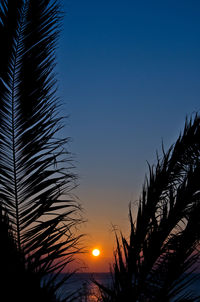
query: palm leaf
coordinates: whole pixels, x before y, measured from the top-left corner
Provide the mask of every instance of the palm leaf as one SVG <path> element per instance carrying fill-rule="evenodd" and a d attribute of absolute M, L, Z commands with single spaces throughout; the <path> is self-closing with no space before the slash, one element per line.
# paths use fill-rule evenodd
<path fill-rule="evenodd" d="M 13 229 L 18 250 L 23 252 L 34 270 L 39 270 L 45 274 L 54 271 L 63 269 L 73 254 L 78 252 L 78 243 L 80 236 L 74 235 L 71 229 L 82 221 L 75 215 L 79 207 L 70 194 L 76 176 L 70 171 L 72 167 L 68 152 L 64 148 L 69 139 L 61 139 L 57 138 L 58 131 L 62 128 L 62 120 L 58 115 L 58 109 L 59 103 L 56 96 L 56 82 L 53 71 L 55 63 L 55 44 L 58 36 L 60 15 L 57 1 L 41 0 L 7 0 L 0 2 L 0 33 L 1 37 L 0 76 L 0 200 L 2 205 L 6 210 Z"/>
<path fill-rule="evenodd" d="M 180 301 L 192 299 L 191 301 L 199 301 L 199 298 L 192 294 L 189 290 L 189 285 L 198 278 L 198 274 L 192 274 L 195 270 L 200 259 L 200 254 L 198 247 L 200 240 L 200 201 L 199 197 L 200 187 L 200 118 L 197 114 L 193 120 L 186 121 L 184 132 L 179 137 L 176 143 L 166 152 L 163 151 L 163 158 L 157 158 L 157 163 L 154 167 L 149 165 L 149 175 L 146 179 L 138 207 L 137 216 L 134 224 L 130 208 L 130 222 L 131 228 L 129 242 L 121 235 L 121 247 L 118 238 L 113 271 L 113 283 L 109 293 L 104 290 L 104 301 L 150 301 L 154 302 L 167 301 Z"/>
<path fill-rule="evenodd" d="M 56 297 L 56 287 L 55 289 L 52 281 L 51 284 L 45 284 L 43 281 L 43 285 L 41 288 L 42 276 L 41 271 L 33 272 L 31 266 L 27 265 L 24 257 L 24 253 L 18 250 L 17 245 L 9 219 L 5 209 L 4 210 L 0 204 L 0 236 L 2 245 L 0 250 L 1 268 L 2 281 L 1 284 L 1 297 L 7 301 L 31 301 L 29 302 L 40 301 L 47 302 L 54 301 L 58 301 Z"/>

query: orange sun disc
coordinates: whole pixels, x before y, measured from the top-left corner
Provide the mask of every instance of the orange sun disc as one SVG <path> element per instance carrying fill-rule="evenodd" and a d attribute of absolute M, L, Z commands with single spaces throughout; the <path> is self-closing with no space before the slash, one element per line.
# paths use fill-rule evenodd
<path fill-rule="evenodd" d="M 96 257 L 100 255 L 100 250 L 98 249 L 93 249 L 92 251 L 92 255 Z"/>

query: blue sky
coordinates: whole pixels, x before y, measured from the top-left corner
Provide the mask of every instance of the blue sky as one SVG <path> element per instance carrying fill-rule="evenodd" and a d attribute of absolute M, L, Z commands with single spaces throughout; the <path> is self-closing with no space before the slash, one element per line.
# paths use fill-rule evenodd
<path fill-rule="evenodd" d="M 155 160 L 155 152 L 160 149 L 162 139 L 166 148 L 174 142 L 184 124 L 185 117 L 200 109 L 200 2 L 196 0 L 184 1 L 151 1 L 147 0 L 139 1 L 130 0 L 112 1 L 84 1 L 61 1 L 66 14 L 63 23 L 63 28 L 60 38 L 57 53 L 58 63 L 57 68 L 59 84 L 59 93 L 63 103 L 63 114 L 70 114 L 64 134 L 73 138 L 69 149 L 75 154 L 76 170 L 80 177 L 79 181 L 80 185 L 76 191 L 85 209 L 88 222 L 84 229 L 90 236 L 90 244 L 95 243 L 95 238 L 99 238 L 99 244 L 104 245 L 112 235 L 110 231 L 112 223 L 118 225 L 125 233 L 127 226 L 128 202 L 138 200 L 147 168 L 146 160 L 153 164 Z"/>

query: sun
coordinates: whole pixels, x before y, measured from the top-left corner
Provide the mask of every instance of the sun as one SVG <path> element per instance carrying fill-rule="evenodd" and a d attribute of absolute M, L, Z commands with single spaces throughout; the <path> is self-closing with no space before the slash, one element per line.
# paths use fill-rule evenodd
<path fill-rule="evenodd" d="M 96 257 L 98 257 L 100 254 L 100 250 L 98 249 L 93 249 L 92 251 L 92 255 Z"/>

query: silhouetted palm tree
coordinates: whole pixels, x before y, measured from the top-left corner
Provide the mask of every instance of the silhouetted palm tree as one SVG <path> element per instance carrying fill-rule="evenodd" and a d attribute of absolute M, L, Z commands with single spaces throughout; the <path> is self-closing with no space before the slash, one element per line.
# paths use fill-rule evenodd
<path fill-rule="evenodd" d="M 78 251 L 78 243 L 80 236 L 75 236 L 71 229 L 81 221 L 75 215 L 80 206 L 69 196 L 75 177 L 70 169 L 71 165 L 65 145 L 69 139 L 57 139 L 57 133 L 62 127 L 62 121 L 58 114 L 58 108 L 59 104 L 55 94 L 56 90 L 56 83 L 53 71 L 55 63 L 55 43 L 59 32 L 58 28 L 60 16 L 58 1 L 42 0 L 0 0 L 0 36 L 1 42 L 0 53 L 0 202 L 2 211 L 5 211 L 12 229 L 12 240 L 8 240 L 9 246 L 0 246 L 5 249 L 16 251 L 15 255 L 16 259 L 20 259 L 18 269 L 20 270 L 21 265 L 31 273 L 37 273 L 42 277 L 54 272 L 59 273 L 73 258 L 73 254 Z"/>
<path fill-rule="evenodd" d="M 200 258 L 199 244 L 200 242 L 200 118 L 197 114 L 194 119 L 186 122 L 183 134 L 179 136 L 178 140 L 167 152 L 163 152 L 162 158 L 157 157 L 157 164 L 154 166 L 149 166 L 149 177 L 146 178 L 141 197 L 138 206 L 136 219 L 134 223 L 130 206 L 130 224 L 131 228 L 129 241 L 121 233 L 121 240 L 116 235 L 117 246 L 112 276 L 112 286 L 107 288 L 99 284 L 102 294 L 102 300 L 116 302 L 127 301 L 135 302 L 150 301 L 154 302 L 181 301 L 200 301 L 200 296 L 196 297 L 189 289 L 189 285 L 197 279 L 200 275 L 194 273 L 198 266 Z"/>

